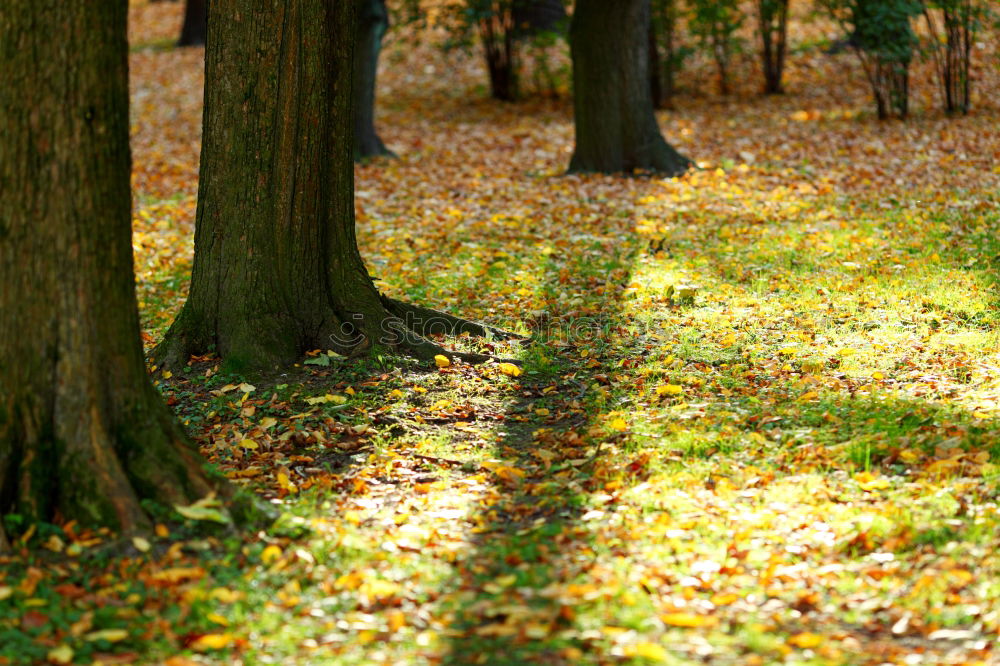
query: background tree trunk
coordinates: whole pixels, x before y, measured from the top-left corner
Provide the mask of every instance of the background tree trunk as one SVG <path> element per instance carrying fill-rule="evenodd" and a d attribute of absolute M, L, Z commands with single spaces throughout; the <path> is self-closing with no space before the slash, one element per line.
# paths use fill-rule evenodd
<path fill-rule="evenodd" d="M 318 348 L 357 353 L 372 346 L 399 347 L 423 359 L 442 353 L 450 357 L 473 358 L 444 350 L 413 333 L 397 316 L 415 314 L 404 305 L 381 297 L 366 270 L 356 245 L 353 192 L 353 55 L 357 3 L 320 0 L 287 0 L 281 3 L 238 0 L 213 0 L 210 5 L 209 35 L 206 56 L 205 110 L 193 271 L 189 298 L 155 355 L 172 366 L 186 362 L 190 354 L 217 351 L 232 372 L 272 369 L 296 361 L 307 350 Z M 472 330 L 472 323 L 455 320 L 452 330 Z"/>
<path fill-rule="evenodd" d="M 149 524 L 139 500 L 186 504 L 212 490 L 200 470 L 197 454 L 147 378 L 140 342 L 131 246 L 131 208 L 126 25 L 127 1 L 43 2 L 36 0 L 5 0 L 0 18 L 0 293 L 0 514 L 18 513 L 30 520 L 77 519 L 86 524 L 105 524 L 128 532 Z"/>
<path fill-rule="evenodd" d="M 479 20 L 478 25 L 480 39 L 482 43 L 490 81 L 491 97 L 501 101 L 517 101 L 520 91 L 519 78 L 518 47 L 515 37 L 515 27 L 513 13 L 510 4 L 500 3 L 499 7 Z"/>
<path fill-rule="evenodd" d="M 787 49 L 787 27 L 789 7 L 789 0 L 757 0 L 758 26 L 762 49 L 761 54 L 765 83 L 764 94 L 783 94 L 783 75 L 784 65 Z"/>
<path fill-rule="evenodd" d="M 208 0 L 186 0 L 184 20 L 180 36 L 177 45 L 182 47 L 187 46 L 198 46 L 205 45 L 207 36 L 208 10 L 207 6 Z"/>
<path fill-rule="evenodd" d="M 383 37 L 389 26 L 389 17 L 384 0 L 359 0 L 357 41 L 354 59 L 354 156 L 356 160 L 370 157 L 393 154 L 384 144 L 378 135 L 374 123 L 374 115 L 378 61 Z"/>
<path fill-rule="evenodd" d="M 684 172 L 691 163 L 663 139 L 654 116 L 648 73 L 650 0 L 624 0 L 612 3 L 601 0 L 578 0 L 573 15 L 570 32 L 573 73 L 576 146 L 569 168 L 570 172 L 628 172 L 641 168 L 676 175 Z"/>

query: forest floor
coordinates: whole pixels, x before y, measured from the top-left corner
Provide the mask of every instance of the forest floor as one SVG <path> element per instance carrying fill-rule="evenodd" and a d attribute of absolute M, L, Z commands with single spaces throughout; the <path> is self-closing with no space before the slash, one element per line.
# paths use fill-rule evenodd
<path fill-rule="evenodd" d="M 285 374 L 261 379 L 225 375 L 212 357 L 196 360 L 185 373 L 153 376 L 205 454 L 223 473 L 272 502 L 283 515 L 266 534 L 221 536 L 195 520 L 182 525 L 165 516 L 155 535 L 125 543 L 63 524 L 30 531 L 23 552 L 0 567 L 0 663 L 596 664 L 880 664 L 999 663 L 1000 616 L 1000 306 L 996 287 L 1000 253 L 1000 100 L 996 53 L 985 53 L 977 67 L 975 112 L 953 119 L 938 112 L 928 68 L 917 72 L 913 117 L 905 122 L 877 122 L 853 55 L 825 55 L 820 27 L 795 21 L 786 96 L 762 98 L 750 62 L 740 61 L 736 95 L 715 96 L 705 63 L 692 62 L 674 111 L 659 116 L 666 136 L 702 168 L 678 179 L 563 175 L 572 145 L 571 106 L 560 67 L 561 93 L 509 105 L 488 101 L 478 58 L 389 40 L 382 64 L 378 128 L 398 156 L 357 168 L 358 226 L 364 257 L 386 293 L 536 336 L 533 345 L 489 345 L 496 354 L 521 358 L 523 369 L 500 365 L 427 367 L 393 357 L 346 362 L 319 349 Z M 191 263 L 201 111 L 202 50 L 172 50 L 181 5 L 134 3 L 132 33 L 136 269 L 145 340 L 156 342 L 184 299 Z"/>

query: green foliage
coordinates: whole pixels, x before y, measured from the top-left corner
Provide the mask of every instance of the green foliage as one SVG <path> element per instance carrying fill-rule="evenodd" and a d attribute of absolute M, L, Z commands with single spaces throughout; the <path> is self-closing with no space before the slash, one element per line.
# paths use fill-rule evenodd
<path fill-rule="evenodd" d="M 716 64 L 719 77 L 719 89 L 722 94 L 729 94 L 728 69 L 732 54 L 739 49 L 740 43 L 736 35 L 745 18 L 738 0 L 689 0 L 689 15 L 688 26 L 691 33 L 698 38 L 703 48 L 710 53 Z"/>
<path fill-rule="evenodd" d="M 922 12 L 923 6 L 921 0 L 821 0 L 822 4 L 830 15 L 841 24 L 850 35 L 851 43 L 860 58 L 875 98 L 879 118 L 887 118 L 893 113 L 904 118 L 908 112 L 909 84 L 909 67 L 919 43 L 911 21 Z"/>
<path fill-rule="evenodd" d="M 683 42 L 681 27 L 682 10 L 680 0 L 652 0 L 651 26 L 653 37 L 650 47 L 656 50 L 650 61 L 654 69 L 650 73 L 654 103 L 656 107 L 669 107 L 676 88 L 676 77 L 683 67 L 685 61 L 695 50 Z"/>

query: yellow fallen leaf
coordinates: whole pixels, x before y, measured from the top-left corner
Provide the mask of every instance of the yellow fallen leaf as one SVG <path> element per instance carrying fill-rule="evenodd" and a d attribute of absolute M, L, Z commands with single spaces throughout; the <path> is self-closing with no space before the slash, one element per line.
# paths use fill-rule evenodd
<path fill-rule="evenodd" d="M 51 663 L 58 664 L 67 664 L 71 663 L 74 657 L 74 650 L 68 645 L 63 644 L 49 650 L 46 656 L 47 660 Z"/>
<path fill-rule="evenodd" d="M 214 599 L 222 603 L 232 603 L 239 600 L 243 596 L 241 592 L 232 590 L 224 587 L 215 587 L 209 594 L 210 598 Z"/>
<path fill-rule="evenodd" d="M 546 408 L 537 408 L 539 409 L 535 409 L 535 414 L 539 416 L 546 416 L 550 415 L 550 410 Z"/>
<path fill-rule="evenodd" d="M 448 367 L 452 364 L 448 357 L 439 354 L 434 356 L 434 360 L 437 367 L 442 368 Z"/>
<path fill-rule="evenodd" d="M 233 644 L 234 640 L 234 635 L 227 633 L 221 634 L 207 634 L 200 637 L 189 645 L 190 649 L 200 652 L 223 649 Z"/>
<path fill-rule="evenodd" d="M 10 586 L 0 586 L 0 601 L 5 600 L 12 596 L 13 592 L 13 588 Z"/>
<path fill-rule="evenodd" d="M 240 447 L 246 449 L 252 450 L 257 449 L 259 445 L 251 439 L 245 439 L 240 440 Z"/>
<path fill-rule="evenodd" d="M 261 562 L 266 565 L 270 565 L 282 556 L 282 550 L 279 546 L 272 544 L 264 548 L 260 556 Z"/>
<path fill-rule="evenodd" d="M 119 642 L 128 638 L 128 631 L 124 629 L 105 629 L 87 633 L 89 634 L 84 635 L 84 639 L 89 642 L 93 642 L 102 640 L 113 643 L 115 642 Z"/>
<path fill-rule="evenodd" d="M 498 365 L 500 372 L 506 375 L 514 377 L 519 377 L 522 373 L 522 369 L 516 365 L 508 362 L 505 362 Z"/>
<path fill-rule="evenodd" d="M 673 612 L 660 615 L 660 619 L 666 624 L 672 626 L 692 628 L 707 627 L 713 626 L 717 623 L 717 619 L 711 616 L 698 615 L 684 612 Z"/>
<path fill-rule="evenodd" d="M 296 493 L 298 490 L 297 486 L 291 481 L 287 472 L 279 471 L 275 477 L 280 488 L 290 493 Z"/>
<path fill-rule="evenodd" d="M 144 553 L 150 551 L 151 545 L 148 540 L 140 536 L 136 536 L 132 538 L 133 545 L 140 551 Z"/>
<path fill-rule="evenodd" d="M 369 602 L 386 600 L 395 596 L 402 590 L 401 586 L 396 582 L 380 579 L 374 579 L 363 583 L 360 587 L 359 592 L 362 596 L 367 598 Z"/>
<path fill-rule="evenodd" d="M 664 384 L 656 388 L 656 394 L 659 398 L 664 395 L 679 395 L 683 393 L 683 387 L 679 385 L 669 384 Z"/>
<path fill-rule="evenodd" d="M 500 466 L 493 470 L 496 475 L 505 481 L 518 481 L 526 476 L 525 472 L 510 466 Z"/>
<path fill-rule="evenodd" d="M 324 395 L 306 399 L 305 402 L 310 405 L 315 405 L 327 403 L 331 403 L 339 405 L 346 403 L 348 399 L 346 396 L 330 394 L 329 393 Z"/>
<path fill-rule="evenodd" d="M 260 427 L 265 430 L 277 424 L 277 419 L 273 417 L 264 417 L 260 423 Z"/>
<path fill-rule="evenodd" d="M 736 333 L 730 333 L 721 340 L 719 344 L 725 347 L 732 346 L 736 341 Z"/>
<path fill-rule="evenodd" d="M 826 639 L 821 635 L 808 632 L 805 632 L 794 635 L 788 639 L 787 643 L 796 647 L 805 649 L 817 647 L 823 643 Z"/>
<path fill-rule="evenodd" d="M 215 612 L 211 612 L 206 615 L 206 619 L 214 623 L 218 624 L 222 626 L 229 626 L 229 620 L 223 616 Z"/>
<path fill-rule="evenodd" d="M 869 491 L 886 489 L 892 486 L 890 482 L 884 478 L 872 474 L 868 472 L 862 472 L 855 475 L 854 478 L 862 490 Z"/>
<path fill-rule="evenodd" d="M 728 605 L 733 603 L 741 598 L 740 596 L 734 593 L 719 593 L 712 596 L 710 600 L 712 604 L 719 606 Z"/>
<path fill-rule="evenodd" d="M 174 505 L 174 509 L 184 517 L 192 520 L 203 521 L 210 521 L 224 524 L 228 524 L 230 520 L 227 514 L 223 512 L 223 505 L 221 501 L 215 497 L 214 492 L 188 506 Z"/>
<path fill-rule="evenodd" d="M 656 661 L 667 661 L 669 658 L 669 654 L 661 645 L 650 642 L 641 642 L 625 646 L 622 651 L 625 657 L 639 657 Z"/>
<path fill-rule="evenodd" d="M 207 572 L 202 567 L 173 567 L 151 574 L 150 579 L 155 582 L 170 584 L 176 584 L 183 581 L 200 579 L 205 576 Z"/>
<path fill-rule="evenodd" d="M 390 632 L 396 632 L 406 625 L 406 621 L 404 613 L 398 609 L 394 609 L 388 613 L 388 627 Z"/>
<path fill-rule="evenodd" d="M 628 423 L 624 419 L 620 417 L 615 417 L 608 425 L 613 429 L 619 431 L 624 431 L 628 429 Z"/>
<path fill-rule="evenodd" d="M 874 371 L 871 375 L 873 379 L 878 380 L 883 380 L 884 378 L 884 374 L 878 371 Z"/>

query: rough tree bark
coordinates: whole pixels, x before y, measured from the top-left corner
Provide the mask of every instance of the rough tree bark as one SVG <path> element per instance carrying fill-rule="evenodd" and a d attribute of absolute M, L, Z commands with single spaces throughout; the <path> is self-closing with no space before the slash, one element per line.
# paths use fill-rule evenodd
<path fill-rule="evenodd" d="M 77 519 L 83 523 L 108 525 L 128 533 L 150 525 L 139 500 L 187 504 L 212 490 L 200 467 L 199 458 L 147 377 L 140 340 L 131 246 L 131 206 L 126 25 L 127 1 L 73 2 L 5 0 L 0 16 L 0 372 L 0 514 L 18 513 L 30 520 Z M 7 545 L 0 523 L 0 548 Z"/>
<path fill-rule="evenodd" d="M 383 37 L 389 26 L 389 16 L 384 0 L 359 0 L 357 42 L 354 59 L 354 156 L 355 160 L 378 156 L 393 155 L 378 136 L 374 123 L 374 116 L 377 70 Z"/>
<path fill-rule="evenodd" d="M 635 170 L 649 170 L 678 176 L 692 164 L 663 139 L 654 114 L 648 74 L 650 0 L 624 0 L 612 3 L 605 0 L 578 0 L 571 20 L 570 39 L 573 73 L 576 144 L 569 168 L 569 172 L 629 172 Z"/>
<path fill-rule="evenodd" d="M 471 360 L 486 360 L 482 356 L 447 351 L 418 335 L 430 325 L 485 335 L 487 328 L 439 313 L 430 318 L 415 308 L 380 296 L 363 263 L 356 244 L 353 196 L 352 80 L 356 3 L 319 0 L 289 0 L 280 3 L 261 0 L 213 0 L 210 4 L 209 36 L 206 57 L 205 110 L 193 271 L 189 299 L 154 355 L 164 363 L 179 365 L 191 355 L 216 350 L 230 370 L 267 370 L 294 362 L 308 349 L 323 348 L 354 355 L 375 346 L 408 352 L 422 359 L 439 354 Z"/>
<path fill-rule="evenodd" d="M 208 0 L 186 0 L 185 13 L 180 36 L 177 45 L 181 47 L 190 46 L 200 46 L 205 45 L 207 36 Z"/>

